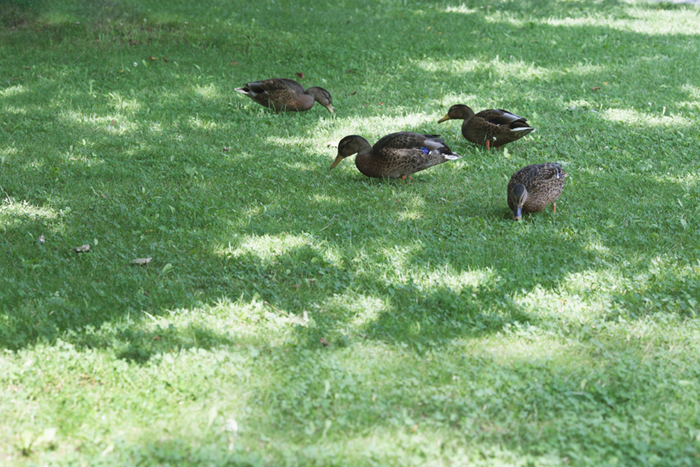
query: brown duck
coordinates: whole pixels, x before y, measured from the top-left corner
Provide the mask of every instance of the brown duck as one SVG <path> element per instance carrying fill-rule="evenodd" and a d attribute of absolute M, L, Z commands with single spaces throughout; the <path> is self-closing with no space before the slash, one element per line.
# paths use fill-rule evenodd
<path fill-rule="evenodd" d="M 259 104 L 273 109 L 277 112 L 284 111 L 305 111 L 311 109 L 315 102 L 318 102 L 325 107 L 332 113 L 334 112 L 331 95 L 327 90 L 319 87 L 312 87 L 304 90 L 303 86 L 294 80 L 283 78 L 276 78 L 248 83 L 244 86 L 234 90 L 246 95 Z"/>
<path fill-rule="evenodd" d="M 411 132 L 398 132 L 384 136 L 372 146 L 363 137 L 356 135 L 345 136 L 339 143 L 337 156 L 330 169 L 334 169 L 345 157 L 357 154 L 355 161 L 356 166 L 360 172 L 369 177 L 378 178 L 400 178 L 404 181 L 414 173 L 444 162 L 461 158 L 455 154 L 444 144 L 444 140 L 435 135 L 428 135 Z"/>
<path fill-rule="evenodd" d="M 521 219 L 522 212 L 539 212 L 552 202 L 554 213 L 556 213 L 556 202 L 563 190 L 565 183 L 565 179 L 568 175 L 557 162 L 529 165 L 515 172 L 511 178 L 507 188 L 507 199 L 509 207 L 513 212 L 513 219 L 517 221 Z"/>
<path fill-rule="evenodd" d="M 475 114 L 471 108 L 465 105 L 459 104 L 451 106 L 447 115 L 438 121 L 438 124 L 451 119 L 463 119 L 462 134 L 470 142 L 484 146 L 488 149 L 492 147 L 497 149 L 504 145 L 517 140 L 536 130 L 526 124 L 526 119 L 502 109 L 490 109 L 481 111 Z"/>

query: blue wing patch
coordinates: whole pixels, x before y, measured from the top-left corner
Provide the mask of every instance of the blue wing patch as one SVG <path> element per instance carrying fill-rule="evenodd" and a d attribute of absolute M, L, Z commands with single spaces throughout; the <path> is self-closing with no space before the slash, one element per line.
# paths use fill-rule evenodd
<path fill-rule="evenodd" d="M 429 151 L 428 149 L 424 147 L 420 147 L 419 149 L 422 150 L 425 155 L 426 155 L 430 152 Z"/>

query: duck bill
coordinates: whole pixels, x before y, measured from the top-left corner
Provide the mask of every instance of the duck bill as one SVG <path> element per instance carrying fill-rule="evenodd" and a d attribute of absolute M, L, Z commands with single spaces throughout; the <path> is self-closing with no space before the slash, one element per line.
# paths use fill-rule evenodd
<path fill-rule="evenodd" d="M 331 169 L 335 168 L 344 158 L 340 155 L 338 155 L 332 164 L 330 168 Z"/>
<path fill-rule="evenodd" d="M 516 206 L 513 210 L 513 220 L 518 221 L 521 219 L 522 215 L 522 210 L 520 206 Z"/>
<path fill-rule="evenodd" d="M 325 106 L 332 115 L 334 113 L 334 109 L 332 105 L 328 104 L 330 105 Z"/>
<path fill-rule="evenodd" d="M 449 114 L 445 116 L 439 120 L 438 119 L 438 123 L 441 123 L 450 119 Z"/>

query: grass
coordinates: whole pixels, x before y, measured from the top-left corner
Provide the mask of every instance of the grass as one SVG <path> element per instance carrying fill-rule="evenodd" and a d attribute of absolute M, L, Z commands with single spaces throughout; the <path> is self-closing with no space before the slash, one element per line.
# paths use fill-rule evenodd
<path fill-rule="evenodd" d="M 0 457 L 5 465 L 596 465 L 696 465 L 700 460 L 700 241 L 699 132 L 700 104 L 698 6 L 619 1 L 298 2 L 295 9 L 271 0 L 252 2 L 8 1 L 0 5 L 0 377 Z M 418 173 L 413 184 L 365 178 L 348 162 L 329 172 L 336 150 L 328 145 L 356 132 L 373 142 L 387 133 L 405 130 L 440 133 L 463 159 Z M 459 122 L 436 123 L 454 103 L 508 109 L 525 116 L 538 131 L 496 153 L 483 152 L 460 137 Z M 511 222 L 504 193 L 509 176 L 524 164 L 559 161 L 570 174 L 555 217 L 551 210 Z M 305 113 L 276 115 L 233 91 L 245 81 L 303 73 L 302 85 L 324 87 L 333 94 L 335 115 L 318 106 Z M 77 254 L 70 249 L 89 243 L 91 253 Z M 149 266 L 132 265 L 133 259 L 149 257 Z"/>

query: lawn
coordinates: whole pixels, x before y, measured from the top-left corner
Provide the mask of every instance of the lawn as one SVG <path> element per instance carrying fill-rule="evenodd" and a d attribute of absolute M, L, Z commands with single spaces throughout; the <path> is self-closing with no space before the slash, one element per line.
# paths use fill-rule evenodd
<path fill-rule="evenodd" d="M 609 466 L 694 466 L 700 460 L 700 6 L 628 0 L 305 1 L 8 0 L 0 3 L 0 461 L 7 466 L 206 466 Z M 395 130 L 440 134 L 460 159 L 415 174 L 413 183 L 364 177 L 349 160 L 330 171 L 340 138 L 357 133 L 372 143 Z M 505 197 L 510 174 L 527 164 L 559 161 L 570 175 L 556 207 L 513 222 Z M 503 108 L 524 116 L 537 131 L 495 152 L 475 147 L 460 135 L 460 121 L 436 122 L 459 102 L 475 109 Z M 282 75 L 331 92 L 335 114 L 317 104 L 308 112 L 276 114 L 234 91 L 246 82 Z M 89 243 L 89 253 L 73 250 Z"/>

